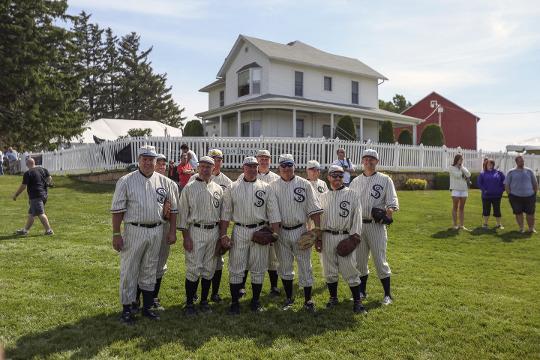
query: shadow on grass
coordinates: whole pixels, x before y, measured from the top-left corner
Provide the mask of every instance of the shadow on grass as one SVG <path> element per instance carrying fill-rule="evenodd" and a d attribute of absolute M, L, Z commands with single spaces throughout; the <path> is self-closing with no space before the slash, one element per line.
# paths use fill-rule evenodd
<path fill-rule="evenodd" d="M 110 193 L 114 192 L 115 185 L 107 184 L 100 184 L 81 181 L 71 177 L 69 178 L 61 178 L 59 179 L 55 178 L 55 186 L 49 191 L 53 191 L 56 189 L 66 189 L 86 193 L 100 194 L 103 193 Z"/>
<path fill-rule="evenodd" d="M 17 240 L 22 241 L 26 239 L 31 238 L 43 236 L 45 236 L 42 232 L 41 234 L 25 235 L 10 234 L 6 235 L 0 235 L 0 241 L 7 240 Z"/>
<path fill-rule="evenodd" d="M 437 232 L 431 235 L 432 238 L 443 239 L 457 236 L 459 233 L 459 231 L 455 229 L 451 228 L 448 228 L 448 229 Z"/>
<path fill-rule="evenodd" d="M 337 308 L 329 310 L 321 310 L 314 314 L 303 311 L 281 311 L 274 308 L 262 313 L 252 314 L 246 305 L 242 304 L 242 314 L 234 317 L 222 313 L 222 307 L 215 308 L 215 313 L 186 318 L 180 306 L 172 307 L 163 312 L 161 321 L 154 322 L 137 316 L 137 323 L 129 327 L 118 322 L 118 314 L 103 314 L 79 320 L 75 323 L 58 326 L 48 330 L 20 337 L 14 347 L 7 349 L 7 358 L 47 358 L 59 353 L 69 353 L 71 358 L 78 359 L 95 357 L 104 349 L 116 343 L 134 341 L 137 348 L 146 351 L 171 343 L 180 343 L 187 351 L 195 351 L 210 341 L 219 341 L 225 338 L 233 341 L 249 339 L 259 347 L 272 347 L 275 340 L 285 337 L 301 342 L 314 335 L 321 335 L 327 332 L 343 330 L 356 326 L 357 321 L 362 321 L 364 315 L 354 315 L 351 302 L 343 301 Z M 377 306 L 368 304 L 368 309 L 373 309 Z"/>
<path fill-rule="evenodd" d="M 494 228 L 487 228 L 487 229 L 480 226 L 475 228 L 471 231 L 471 234 L 475 236 L 490 235 L 495 235 L 497 234 L 497 230 Z"/>
<path fill-rule="evenodd" d="M 505 233 L 497 234 L 497 236 L 504 242 L 512 242 L 515 240 L 526 239 L 531 237 L 533 235 L 530 233 L 522 233 L 518 231 L 510 231 Z"/>

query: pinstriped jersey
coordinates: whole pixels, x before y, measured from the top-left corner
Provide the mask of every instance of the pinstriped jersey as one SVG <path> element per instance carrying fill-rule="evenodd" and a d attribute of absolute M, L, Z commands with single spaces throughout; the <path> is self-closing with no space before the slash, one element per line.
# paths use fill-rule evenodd
<path fill-rule="evenodd" d="M 363 215 L 364 219 L 372 219 L 371 210 L 374 207 L 384 209 L 390 208 L 399 209 L 399 204 L 397 194 L 392 179 L 387 175 L 377 172 L 371 176 L 367 176 L 362 173 L 353 180 L 350 185 L 350 189 L 360 195 Z"/>
<path fill-rule="evenodd" d="M 281 177 L 277 180 L 270 183 L 270 187 L 276 196 L 282 221 L 282 225 L 289 227 L 306 223 L 309 217 L 313 214 L 322 212 L 319 202 L 308 180 L 302 178 L 298 176 L 294 176 L 290 181 L 284 181 Z"/>
<path fill-rule="evenodd" d="M 275 173 L 276 172 L 269 171 L 266 173 L 258 173 L 257 178 L 265 183 L 269 184 L 270 183 L 275 180 L 280 179 L 280 176 Z M 243 179 L 244 175 L 243 173 L 241 174 L 240 174 L 237 180 L 239 180 Z"/>
<path fill-rule="evenodd" d="M 221 210 L 223 194 L 223 188 L 211 180 L 207 183 L 198 178 L 186 185 L 183 190 L 180 197 L 178 227 L 181 230 L 186 230 L 190 224 L 196 223 L 201 224 L 214 224 L 219 222 Z"/>
<path fill-rule="evenodd" d="M 177 196 L 174 195 L 176 184 L 166 177 L 154 171 L 151 176 L 147 177 L 140 172 L 140 169 L 120 177 L 116 185 L 111 207 L 111 213 L 124 213 L 124 222 L 130 222 L 145 223 L 149 224 L 163 222 L 163 205 L 167 199 L 171 205 L 171 213 L 178 213 L 178 203 Z"/>
<path fill-rule="evenodd" d="M 320 196 L 320 200 L 321 206 L 324 211 L 321 216 L 321 228 L 325 230 L 344 231 L 349 231 L 349 234 L 361 234 L 362 226 L 362 208 L 359 195 L 345 186 L 340 189 L 328 191 Z"/>
<path fill-rule="evenodd" d="M 322 180 L 320 179 L 318 179 L 315 181 L 308 180 L 310 183 L 318 199 L 320 200 L 321 195 L 329 190 L 326 183 Z"/>
<path fill-rule="evenodd" d="M 272 192 L 269 185 L 258 179 L 252 182 L 242 179 L 233 183 L 231 187 L 224 192 L 223 204 L 221 214 L 221 219 L 227 221 L 234 221 L 246 225 L 269 221 L 271 223 L 277 223 L 281 221 L 276 197 Z"/>
<path fill-rule="evenodd" d="M 233 182 L 233 181 L 222 172 L 216 176 L 211 174 L 211 181 L 213 181 L 222 187 L 223 190 L 225 190 L 231 186 Z M 190 177 L 188 183 L 194 181 L 197 177 L 198 179 L 198 174 L 195 174 Z"/>

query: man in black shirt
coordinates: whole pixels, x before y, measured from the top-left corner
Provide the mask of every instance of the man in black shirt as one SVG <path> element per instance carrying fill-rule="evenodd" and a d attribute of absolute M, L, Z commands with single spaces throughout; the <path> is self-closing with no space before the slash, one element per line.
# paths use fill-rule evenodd
<path fill-rule="evenodd" d="M 28 158 L 26 162 L 28 169 L 23 175 L 23 182 L 13 196 L 14 202 L 26 187 L 29 200 L 29 208 L 27 221 L 25 227 L 16 231 L 16 234 L 21 235 L 26 235 L 32 226 L 34 221 L 34 217 L 37 216 L 41 222 L 45 229 L 45 235 L 52 235 L 53 231 L 50 225 L 44 210 L 44 207 L 47 200 L 47 189 L 51 181 L 51 177 L 47 169 L 40 167 L 36 167 L 34 159 Z"/>

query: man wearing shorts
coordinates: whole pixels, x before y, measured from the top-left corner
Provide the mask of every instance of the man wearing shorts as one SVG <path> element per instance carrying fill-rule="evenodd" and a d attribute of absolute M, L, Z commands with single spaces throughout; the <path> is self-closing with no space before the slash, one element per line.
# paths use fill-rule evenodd
<path fill-rule="evenodd" d="M 509 171 L 505 180 L 505 189 L 508 194 L 511 206 L 521 233 L 525 233 L 524 226 L 524 218 L 523 213 L 525 213 L 529 233 L 536 233 L 535 226 L 535 214 L 536 196 L 538 189 L 538 183 L 532 170 L 524 166 L 524 158 L 521 156 L 517 156 L 515 160 L 516 164 L 515 168 Z"/>

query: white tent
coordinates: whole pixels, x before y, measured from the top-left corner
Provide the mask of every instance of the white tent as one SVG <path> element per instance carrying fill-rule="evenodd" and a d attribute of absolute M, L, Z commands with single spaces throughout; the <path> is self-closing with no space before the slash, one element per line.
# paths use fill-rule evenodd
<path fill-rule="evenodd" d="M 507 145 L 505 150 L 510 151 L 522 152 L 529 151 L 540 151 L 540 137 L 534 137 L 536 138 L 525 139 L 527 140 L 519 141 L 517 144 Z"/>
<path fill-rule="evenodd" d="M 71 140 L 72 144 L 81 143 L 81 144 L 90 143 L 94 143 L 94 136 L 99 139 L 106 140 L 116 140 L 120 136 L 126 136 L 129 130 L 134 128 L 143 129 L 152 129 L 151 136 L 159 136 L 182 137 L 182 130 L 156 121 L 146 120 L 112 119 L 104 119 L 102 118 L 84 125 L 89 128 L 87 128 L 82 135 Z"/>

